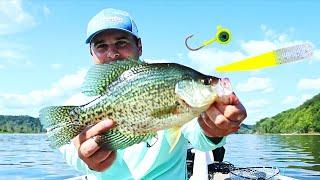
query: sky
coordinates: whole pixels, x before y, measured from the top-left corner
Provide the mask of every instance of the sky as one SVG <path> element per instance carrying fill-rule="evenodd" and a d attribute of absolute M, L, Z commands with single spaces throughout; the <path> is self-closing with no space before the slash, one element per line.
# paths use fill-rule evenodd
<path fill-rule="evenodd" d="M 96 13 L 105 8 L 114 8 L 128 11 L 135 19 L 143 45 L 143 54 L 140 58 L 148 62 L 175 62 L 191 67 L 203 73 L 219 77 L 229 77 L 234 91 L 246 108 L 248 116 L 244 124 L 253 124 L 260 119 L 273 116 L 288 109 L 297 107 L 307 100 L 318 94 L 320 90 L 320 29 L 319 16 L 320 2 L 315 0 L 306 1 L 302 0 L 264 1 L 260 0 L 226 1 L 201 0 L 195 1 L 188 0 L 180 1 L 144 1 L 140 0 L 134 1 L 127 0 L 119 1 L 78 1 L 72 0 L 64 1 L 60 0 L 54 1 L 0 0 L 0 115 L 29 115 L 37 118 L 39 110 L 43 107 L 53 105 L 79 105 L 83 100 L 83 96 L 80 92 L 80 88 L 88 68 L 93 64 L 85 41 L 87 23 Z M 300 43 L 311 43 L 314 50 L 312 57 L 298 62 L 260 70 L 247 72 L 219 73 L 215 72 L 215 67 L 256 55 L 262 53 Z M 232 39 L 229 45 L 223 45 L 215 43 L 198 51 L 189 51 L 185 46 L 184 41 L 187 36 L 195 34 L 190 41 L 194 46 L 214 37 L 218 25 L 229 28 L 232 34 Z"/>

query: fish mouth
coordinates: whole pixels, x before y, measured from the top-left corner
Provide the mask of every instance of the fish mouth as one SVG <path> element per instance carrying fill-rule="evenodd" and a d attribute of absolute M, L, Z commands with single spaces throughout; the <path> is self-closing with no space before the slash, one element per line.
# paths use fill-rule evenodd
<path fill-rule="evenodd" d="M 215 87 L 216 92 L 219 97 L 227 96 L 233 93 L 232 87 L 229 78 L 220 78 L 216 84 Z"/>

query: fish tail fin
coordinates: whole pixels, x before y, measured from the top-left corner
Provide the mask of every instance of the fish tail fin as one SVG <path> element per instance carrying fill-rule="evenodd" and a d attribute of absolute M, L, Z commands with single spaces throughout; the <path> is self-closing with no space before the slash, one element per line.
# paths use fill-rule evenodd
<path fill-rule="evenodd" d="M 40 110 L 40 121 L 43 126 L 47 131 L 47 136 L 50 142 L 50 146 L 54 148 L 56 148 L 68 143 L 80 132 L 83 127 L 79 121 L 78 115 L 81 109 L 77 106 L 50 106 L 52 107 L 47 107 Z"/>

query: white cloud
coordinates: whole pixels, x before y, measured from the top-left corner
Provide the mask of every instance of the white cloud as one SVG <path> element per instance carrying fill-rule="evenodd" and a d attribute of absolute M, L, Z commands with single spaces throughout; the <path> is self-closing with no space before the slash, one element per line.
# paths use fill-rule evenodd
<path fill-rule="evenodd" d="M 247 109 L 247 117 L 244 121 L 243 123 L 250 125 L 254 125 L 256 122 L 266 117 L 268 117 L 264 111 L 260 109 L 250 108 L 252 109 Z"/>
<path fill-rule="evenodd" d="M 293 34 L 295 30 L 293 27 L 287 29 L 286 32 L 279 33 L 275 31 L 267 26 L 262 24 L 260 27 L 266 39 L 267 39 L 274 42 L 274 43 L 279 44 L 289 42 L 291 41 L 291 38 L 290 38 Z"/>
<path fill-rule="evenodd" d="M 53 84 L 53 88 L 51 89 L 56 89 L 60 91 L 71 90 L 71 89 L 75 89 L 80 87 L 83 81 L 87 71 L 88 70 L 82 69 L 75 74 L 73 74 L 65 76 L 56 83 Z M 61 92 L 59 93 L 64 93 L 62 92 Z"/>
<path fill-rule="evenodd" d="M 299 81 L 297 87 L 299 88 L 297 89 L 304 90 L 320 90 L 320 78 L 310 79 L 306 78 L 308 79 L 303 79 Z"/>
<path fill-rule="evenodd" d="M 183 59 L 184 55 L 183 53 L 177 53 L 178 60 L 179 59 Z"/>
<path fill-rule="evenodd" d="M 29 67 L 33 66 L 34 65 L 30 60 L 26 60 L 22 53 L 16 52 L 16 54 L 11 54 L 12 51 L 11 50 L 9 51 L 5 51 L 6 52 L 4 54 L 0 55 L 0 60 L 2 63 L 3 68 L 6 67 L 6 68 L 12 66 Z M 0 49 L 0 53 L 4 51 L 1 51 Z"/>
<path fill-rule="evenodd" d="M 36 23 L 34 17 L 23 9 L 22 5 L 22 1 L 18 0 L 10 0 L 6 1 L 0 1 L 0 23 L 1 21 L 0 28 L 0 35 L 4 35 L 11 34 L 21 31 L 34 26 Z"/>
<path fill-rule="evenodd" d="M 19 59 L 23 57 L 20 53 L 16 53 L 18 52 L 11 49 L 0 49 L 0 58 L 7 59 Z"/>
<path fill-rule="evenodd" d="M 294 96 L 288 96 L 286 97 L 282 100 L 282 104 L 290 105 L 296 102 L 297 100 L 298 99 Z"/>
<path fill-rule="evenodd" d="M 9 112 L 14 112 L 14 114 L 23 114 L 27 108 L 33 112 L 37 112 L 43 105 L 47 106 L 57 104 L 55 103 L 61 104 L 66 99 L 75 93 L 80 87 L 84 79 L 87 70 L 82 69 L 75 73 L 76 74 L 67 75 L 62 78 L 58 82 L 54 83 L 50 89 L 39 90 L 35 90 L 24 94 L 10 93 L 6 93 L 0 94 L 0 105 Z"/>
<path fill-rule="evenodd" d="M 266 37 L 270 37 L 274 36 L 275 32 L 271 29 L 266 26 L 267 25 L 262 24 L 261 26 L 260 24 L 260 27 L 262 31 Z"/>
<path fill-rule="evenodd" d="M 262 78 L 252 77 L 248 79 L 247 82 L 242 83 L 238 83 L 236 87 L 239 91 L 244 92 L 262 91 L 263 92 L 272 92 L 274 88 L 273 87 L 270 79 L 268 78 Z"/>
<path fill-rule="evenodd" d="M 71 96 L 71 97 L 66 100 L 63 104 L 66 105 L 82 105 L 87 103 L 91 101 L 92 100 L 93 100 L 98 96 L 91 96 L 89 97 L 85 95 L 82 93 L 78 93 Z"/>
<path fill-rule="evenodd" d="M 263 53 L 268 52 L 272 50 L 276 49 L 276 44 L 268 40 L 256 41 L 258 40 L 249 40 L 251 41 L 243 42 L 240 44 L 241 48 L 250 56 L 251 56 Z"/>
<path fill-rule="evenodd" d="M 61 68 L 63 66 L 60 64 L 51 64 L 52 69 L 56 69 L 56 70 Z"/>
<path fill-rule="evenodd" d="M 288 96 L 284 98 L 281 102 L 282 104 L 286 105 L 286 106 L 291 108 L 295 108 L 302 104 L 306 101 L 312 98 L 315 95 L 309 94 L 304 94 L 300 96 Z"/>
<path fill-rule="evenodd" d="M 27 56 L 27 53 L 30 48 L 29 46 L 11 41 L 3 41 L 0 45 L 0 60 L 1 64 L 7 68 L 13 66 L 20 66 L 29 67 L 33 65 L 32 61 L 29 60 Z"/>
<path fill-rule="evenodd" d="M 50 15 L 51 11 L 50 10 L 47 6 L 43 6 L 43 13 L 46 17 Z"/>
<path fill-rule="evenodd" d="M 314 50 L 313 54 L 313 58 L 317 60 L 320 60 L 320 49 L 315 49 L 317 50 Z"/>
<path fill-rule="evenodd" d="M 301 97 L 302 102 L 304 102 L 312 98 L 314 96 L 310 94 L 303 94 Z"/>
<path fill-rule="evenodd" d="M 25 62 L 24 60 L 24 64 L 27 66 L 33 66 L 33 64 L 30 60 L 26 60 Z"/>
<path fill-rule="evenodd" d="M 257 108 L 264 107 L 270 104 L 270 102 L 268 100 L 264 99 L 256 99 L 258 100 L 253 100 L 246 102 L 244 100 L 243 104 L 245 105 L 245 107 L 253 108 Z"/>
<path fill-rule="evenodd" d="M 227 64 L 232 62 L 236 60 L 242 59 L 246 56 L 245 55 L 239 51 L 234 51 L 228 52 L 230 51 L 225 51 L 215 48 L 207 48 L 200 51 L 190 51 L 187 56 L 191 59 L 191 63 L 193 64 L 195 68 L 204 73 L 210 74 L 210 73 L 214 71 L 215 68 L 221 65 Z"/>
<path fill-rule="evenodd" d="M 0 69 L 4 69 L 5 67 L 5 66 L 0 64 Z"/>
<path fill-rule="evenodd" d="M 261 29 L 264 35 L 265 39 L 263 40 L 256 40 L 242 41 L 240 45 L 244 52 L 250 56 L 252 56 L 267 52 L 278 49 L 295 45 L 307 43 L 313 45 L 313 43 L 309 41 L 301 40 L 292 40 L 291 37 L 292 37 L 294 32 L 294 28 L 289 28 L 286 32 L 282 33 L 278 33 L 271 29 L 265 25 L 261 25 Z"/>

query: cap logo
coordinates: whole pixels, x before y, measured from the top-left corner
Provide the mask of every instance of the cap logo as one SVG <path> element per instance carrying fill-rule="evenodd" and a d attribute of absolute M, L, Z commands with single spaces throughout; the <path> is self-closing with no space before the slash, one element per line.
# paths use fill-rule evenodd
<path fill-rule="evenodd" d="M 118 23 L 123 21 L 123 18 L 115 16 L 110 16 L 112 17 L 106 17 L 105 16 L 104 21 L 109 22 L 111 22 Z"/>

